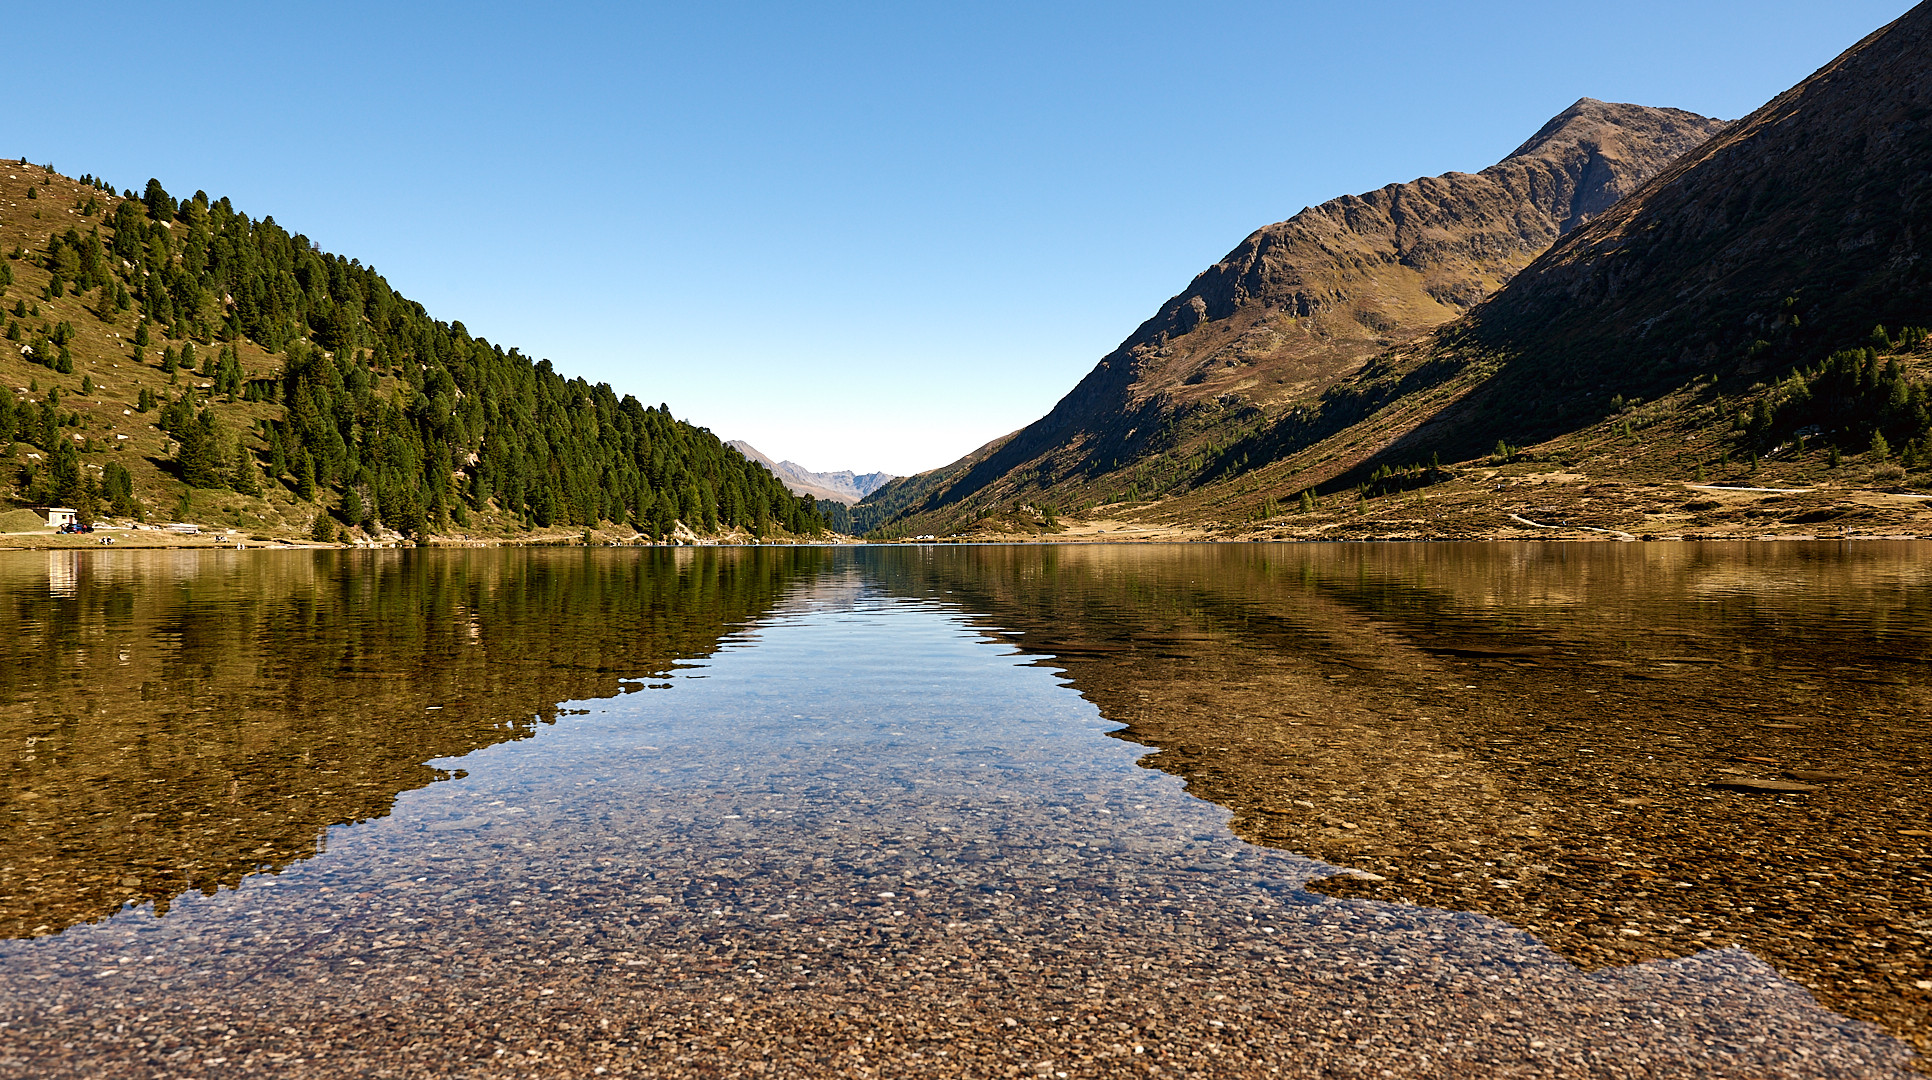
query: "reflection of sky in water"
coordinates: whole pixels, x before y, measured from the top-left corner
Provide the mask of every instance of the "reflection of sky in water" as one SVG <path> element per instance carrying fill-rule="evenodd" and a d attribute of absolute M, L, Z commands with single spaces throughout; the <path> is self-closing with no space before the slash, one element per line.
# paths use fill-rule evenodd
<path fill-rule="evenodd" d="M 785 1076 L 842 1072 L 1101 1075 L 1187 1072 L 1308 1075 L 1905 1075 L 1902 1045 L 1816 1007 L 1802 990 L 1738 949 L 1586 975 L 1512 927 L 1479 916 L 1328 899 L 1296 887 L 1332 868 L 1236 840 L 1220 808 L 1188 797 L 1174 778 L 1137 767 L 1138 748 L 1101 735 L 1114 727 L 1049 671 L 1026 665 L 935 605 L 846 595 L 788 608 L 655 689 L 595 703 L 536 736 L 437 763 L 469 775 L 403 794 L 387 819 L 331 830 L 327 853 L 211 898 L 188 895 L 164 921 L 133 912 L 42 940 L 0 945 L 0 1067 L 25 1075 L 92 1075 L 108 1060 L 134 1074 L 251 1069 L 306 1076 L 394 1066 L 431 1074 L 530 1068 L 683 1074 L 755 1061 Z"/>

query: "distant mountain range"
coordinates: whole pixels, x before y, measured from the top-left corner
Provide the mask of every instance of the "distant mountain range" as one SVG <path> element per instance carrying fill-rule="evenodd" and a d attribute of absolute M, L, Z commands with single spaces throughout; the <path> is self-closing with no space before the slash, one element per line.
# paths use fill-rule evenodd
<path fill-rule="evenodd" d="M 1794 520 L 1815 527 L 1849 513 L 1830 492 L 1932 488 L 1932 334 L 1932 103 L 1932 4 L 1923 4 L 1734 125 L 1674 110 L 1579 100 L 1498 165 L 1334 200 L 1253 234 L 1128 337 L 1042 419 L 942 469 L 894 481 L 853 508 L 854 525 L 888 534 L 968 531 L 1024 508 L 1034 523 L 1072 516 L 1200 527 L 1215 535 L 1486 535 L 1594 514 L 1598 531 L 1662 533 L 1686 523 L 1683 486 L 1709 480 L 1746 492 L 1770 480 L 1815 492 Z M 1645 491 L 1614 512 L 1608 483 Z M 1764 524 L 1781 512 L 1738 512 L 1729 525 Z M 1534 475 L 1539 495 L 1501 494 Z M 1904 522 L 1889 503 L 1868 521 Z"/>
<path fill-rule="evenodd" d="M 878 472 L 858 474 L 848 470 L 817 472 L 808 470 L 792 461 L 774 461 L 744 440 L 733 440 L 726 443 L 748 459 L 763 465 L 793 493 L 850 505 L 858 502 L 896 478 L 893 474 Z"/>

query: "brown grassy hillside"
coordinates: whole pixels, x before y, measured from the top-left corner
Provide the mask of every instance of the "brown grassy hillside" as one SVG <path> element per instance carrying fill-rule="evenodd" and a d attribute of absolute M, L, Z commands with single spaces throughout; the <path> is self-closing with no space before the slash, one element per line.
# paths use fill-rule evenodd
<path fill-rule="evenodd" d="M 1330 201 L 1256 232 L 1174 298 L 1099 364 L 1051 413 L 976 460 L 891 485 L 871 499 L 873 516 L 1024 497 L 1069 504 L 1119 492 L 1134 495 L 1170 490 L 1226 446 L 1347 377 L 1370 356 L 1463 314 L 1519 271 L 1560 236 L 1596 216 L 1723 125 L 1692 113 L 1583 100 L 1556 117 L 1505 160 L 1476 174 L 1451 173 Z"/>
<path fill-rule="evenodd" d="M 1932 338 L 1932 285 L 1924 243 L 1932 220 L 1932 5 L 1923 4 L 1692 153 L 1555 245 L 1465 317 L 1379 355 L 1311 400 L 1274 413 L 1255 410 L 1231 440 L 1196 453 L 1153 456 L 1089 486 L 1013 492 L 1013 498 L 1049 499 L 1068 491 L 1096 499 L 1072 515 L 1236 536 L 1322 537 L 1932 535 Z M 937 503 L 900 525 L 925 532 L 969 518 Z"/>
<path fill-rule="evenodd" d="M 1384 355 L 1324 397 L 1321 407 L 1276 423 L 1235 449 L 1245 457 L 1162 512 L 1185 517 L 1268 518 L 1268 500 L 1308 490 L 1372 519 L 1380 492 L 1428 487 L 1441 504 L 1503 503 L 1454 497 L 1453 477 L 1491 481 L 1495 466 L 1527 475 L 1580 477 L 1648 492 L 1638 498 L 1593 500 L 1562 483 L 1510 512 L 1640 533 L 1758 531 L 1772 525 L 1808 533 L 1932 531 L 1917 492 L 1932 486 L 1932 351 L 1921 327 L 1932 325 L 1932 290 L 1922 240 L 1932 223 L 1932 5 L 1921 5 L 1686 157 L 1609 212 L 1563 239 L 1487 303 L 1423 341 Z M 1706 479 L 1730 486 L 1813 489 L 1756 493 L 1749 514 L 1686 486 Z M 1389 478 L 1387 471 L 1435 461 L 1466 464 Z M 1493 505 L 1469 524 L 1494 528 L 1509 518 Z M 1429 532 L 1435 515 L 1408 513 L 1405 528 Z"/>

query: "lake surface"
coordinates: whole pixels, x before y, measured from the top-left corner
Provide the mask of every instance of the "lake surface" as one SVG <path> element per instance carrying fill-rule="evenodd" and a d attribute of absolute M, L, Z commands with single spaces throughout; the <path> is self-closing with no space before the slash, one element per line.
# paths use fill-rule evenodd
<path fill-rule="evenodd" d="M 53 553 L 0 556 L 0 801 L 0 1076 L 1910 1076 L 1932 1012 L 1932 758 L 1923 738 L 1932 640 L 1931 545 L 1487 545 Z"/>

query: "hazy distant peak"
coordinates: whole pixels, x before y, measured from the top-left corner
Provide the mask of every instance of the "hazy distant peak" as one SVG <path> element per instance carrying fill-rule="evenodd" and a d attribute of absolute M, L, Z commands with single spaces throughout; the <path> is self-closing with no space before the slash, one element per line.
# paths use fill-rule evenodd
<path fill-rule="evenodd" d="M 747 458 L 762 464 L 793 493 L 852 505 L 895 478 L 894 474 L 883 472 L 856 473 L 849 470 L 817 473 L 789 460 L 775 461 L 744 440 L 733 440 L 726 443 Z"/>

